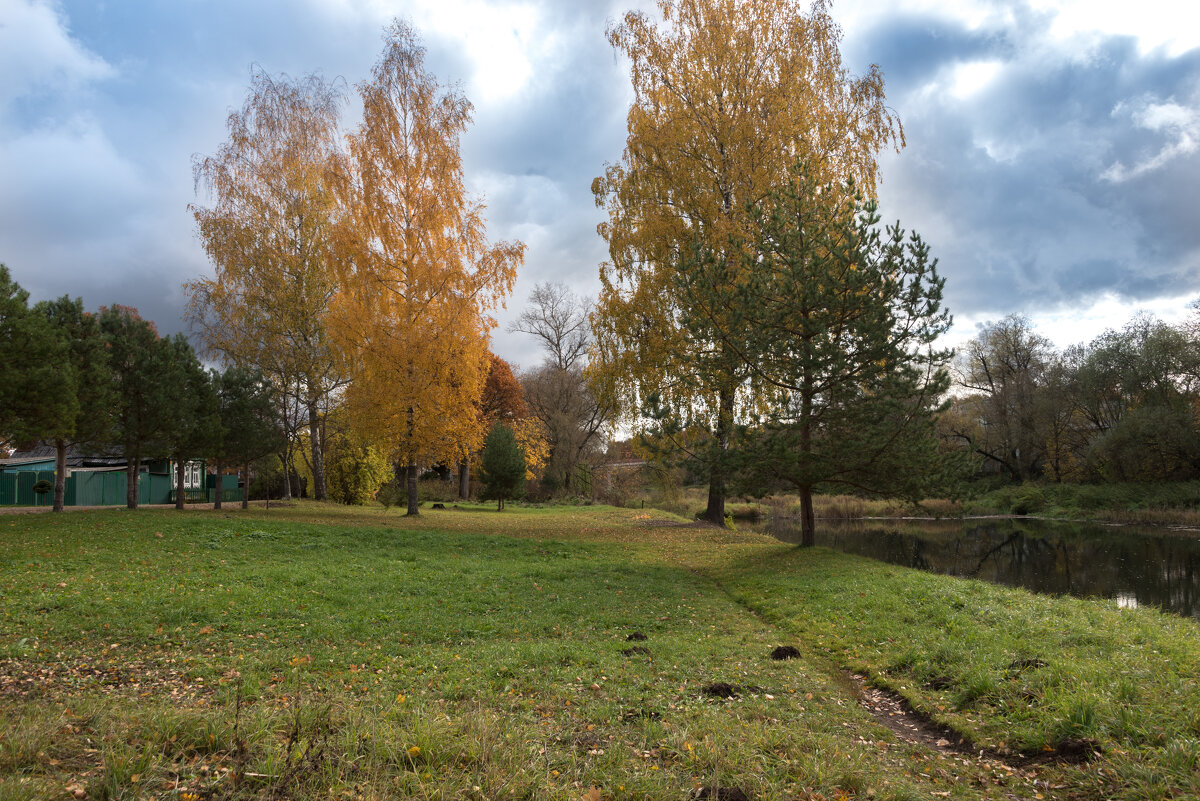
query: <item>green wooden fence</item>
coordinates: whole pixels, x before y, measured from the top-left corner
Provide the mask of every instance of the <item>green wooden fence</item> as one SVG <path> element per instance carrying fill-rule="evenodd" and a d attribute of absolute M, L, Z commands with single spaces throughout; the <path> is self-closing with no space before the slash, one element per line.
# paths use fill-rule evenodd
<path fill-rule="evenodd" d="M 33 491 L 33 487 L 38 481 L 43 479 L 54 482 L 54 471 L 22 471 L 11 473 L 0 473 L 0 505 L 43 506 L 53 505 L 53 493 L 40 494 Z"/>
<path fill-rule="evenodd" d="M 117 506 L 126 504 L 127 474 L 122 471 L 75 471 L 65 481 L 64 503 L 69 506 Z M 16 471 L 0 473 L 0 506 L 52 506 L 54 493 L 40 494 L 33 492 L 33 485 L 40 480 L 54 481 L 54 471 Z M 168 504 L 174 501 L 172 477 L 166 475 L 141 473 L 138 483 L 139 505 Z M 236 477 L 226 476 L 221 500 L 231 502 L 242 500 Z M 188 501 L 213 500 L 217 491 L 214 485 L 202 490 L 188 491 Z"/>

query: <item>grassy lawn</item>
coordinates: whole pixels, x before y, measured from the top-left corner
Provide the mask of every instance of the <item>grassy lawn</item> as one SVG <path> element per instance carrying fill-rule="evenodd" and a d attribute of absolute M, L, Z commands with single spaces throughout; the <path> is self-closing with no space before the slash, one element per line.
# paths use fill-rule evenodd
<path fill-rule="evenodd" d="M 302 504 L 266 510 L 106 512 L 0 517 L 0 799 L 157 798 L 682 799 L 692 797 L 757 799 L 1200 797 L 1200 632 L 1192 622 L 1103 602 L 1044 598 L 978 583 L 916 573 L 821 549 L 803 552 L 755 535 L 682 525 L 666 513 L 591 507 L 492 511 L 481 506 L 428 512 L 413 521 L 394 512 Z M 861 706 L 846 667 L 860 672 L 974 744 L 973 753 L 926 747 L 900 738 Z M 1034 759 L 1057 749 L 1100 753 L 1081 765 Z M 776 662 L 769 652 L 782 644 L 796 647 L 800 657 Z"/>

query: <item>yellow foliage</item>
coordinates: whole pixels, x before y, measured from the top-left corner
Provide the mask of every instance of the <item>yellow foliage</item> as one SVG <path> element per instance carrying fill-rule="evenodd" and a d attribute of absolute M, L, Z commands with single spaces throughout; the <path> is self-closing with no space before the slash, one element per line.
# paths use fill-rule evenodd
<path fill-rule="evenodd" d="M 352 422 L 373 441 L 389 443 L 391 457 L 407 465 L 457 462 L 481 444 L 484 432 L 475 410 L 488 370 L 488 335 L 495 322 L 489 314 L 511 289 L 525 246 L 518 242 L 488 245 L 482 203 L 466 195 L 458 139 L 471 120 L 471 105 L 457 92 L 443 93 L 423 65 L 424 51 L 410 27 L 397 21 L 389 30 L 383 55 L 374 67 L 371 80 L 358 86 L 364 109 L 363 124 L 349 139 L 350 159 L 337 187 L 347 214 L 341 230 L 339 272 L 344 291 L 337 299 L 333 330 L 354 379 L 346 394 Z"/>
<path fill-rule="evenodd" d="M 333 228 L 337 215 L 336 200 L 326 177 L 339 152 L 337 122 L 340 97 L 316 76 L 300 80 L 276 79 L 256 73 L 244 108 L 231 113 L 227 123 L 229 138 L 216 155 L 196 160 L 195 178 L 217 196 L 214 207 L 191 206 L 199 237 L 215 268 L 215 277 L 184 284 L 189 297 L 189 316 L 200 324 L 201 337 L 208 352 L 224 356 L 234 363 L 257 366 L 282 388 L 300 384 L 306 401 L 321 396 L 338 377 L 326 330 L 326 318 L 337 286 L 333 272 Z"/>
<path fill-rule="evenodd" d="M 256 73 L 243 109 L 231 112 L 227 121 L 228 140 L 215 155 L 195 161 L 195 180 L 216 196 L 213 207 L 191 206 L 199 237 L 215 268 L 215 276 L 185 283 L 189 318 L 197 323 L 205 351 L 239 365 L 256 367 L 266 375 L 290 407 L 299 404 L 315 427 L 328 399 L 344 379 L 328 333 L 328 316 L 337 288 L 334 264 L 334 232 L 339 210 L 328 176 L 341 155 L 338 123 L 341 95 L 317 76 L 294 80 Z M 313 483 L 319 497 L 324 488 Z"/>
<path fill-rule="evenodd" d="M 505 423 L 513 430 L 517 446 L 521 451 L 524 457 L 526 466 L 526 479 L 531 480 L 539 478 L 543 469 L 546 465 L 550 451 L 547 428 L 541 420 L 533 417 L 527 417 Z"/>
<path fill-rule="evenodd" d="M 629 57 L 635 99 L 628 116 L 628 136 L 623 157 L 592 184 L 596 200 L 609 214 L 598 230 L 608 241 L 611 262 L 601 266 L 602 287 L 593 321 L 597 342 L 592 377 L 623 406 L 627 417 L 636 417 L 647 395 L 654 392 L 675 409 L 687 409 L 708 428 L 719 414 L 727 432 L 737 399 L 753 402 L 745 391 L 750 373 L 726 340 L 697 341 L 680 321 L 682 311 L 701 316 L 717 331 L 730 325 L 718 296 L 737 287 L 736 274 L 726 287 L 713 288 L 717 299 L 709 308 L 680 310 L 670 289 L 681 255 L 697 244 L 735 265 L 753 240 L 750 208 L 790 181 L 797 161 L 822 185 L 853 180 L 860 190 L 873 195 L 877 176 L 876 155 L 885 146 L 903 144 L 903 128 L 884 102 L 883 77 L 875 66 L 858 78 L 843 68 L 838 48 L 841 34 L 824 0 L 817 0 L 808 13 L 794 0 L 658 0 L 663 25 L 641 12 L 630 12 L 607 32 L 613 48 Z"/>

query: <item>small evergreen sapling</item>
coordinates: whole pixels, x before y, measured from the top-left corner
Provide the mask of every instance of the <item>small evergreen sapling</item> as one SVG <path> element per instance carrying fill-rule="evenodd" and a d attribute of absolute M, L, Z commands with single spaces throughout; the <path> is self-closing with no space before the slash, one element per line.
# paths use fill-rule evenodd
<path fill-rule="evenodd" d="M 512 430 L 504 424 L 496 424 L 489 433 L 481 457 L 481 475 L 483 486 L 480 496 L 482 500 L 496 499 L 498 503 L 498 511 L 503 509 L 505 500 L 522 498 L 525 493 L 526 463 Z"/>

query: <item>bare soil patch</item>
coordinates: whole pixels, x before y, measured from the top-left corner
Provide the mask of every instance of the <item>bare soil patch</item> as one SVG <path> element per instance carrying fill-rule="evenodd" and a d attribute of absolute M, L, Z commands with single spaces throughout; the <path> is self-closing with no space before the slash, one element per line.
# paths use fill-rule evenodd
<path fill-rule="evenodd" d="M 860 704 L 882 724 L 902 740 L 926 746 L 939 752 L 960 754 L 1003 763 L 1014 768 L 1021 768 L 1047 763 L 1079 764 L 1088 762 L 1100 755 L 1100 744 L 1089 739 L 1067 738 L 1060 742 L 1056 748 L 1037 752 L 1011 752 L 979 747 L 952 730 L 933 721 L 910 705 L 906 700 L 894 693 L 867 685 L 865 676 L 858 674 L 848 674 L 849 682 Z"/>

